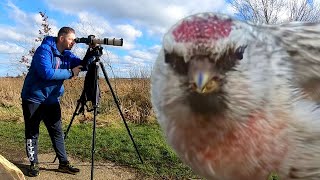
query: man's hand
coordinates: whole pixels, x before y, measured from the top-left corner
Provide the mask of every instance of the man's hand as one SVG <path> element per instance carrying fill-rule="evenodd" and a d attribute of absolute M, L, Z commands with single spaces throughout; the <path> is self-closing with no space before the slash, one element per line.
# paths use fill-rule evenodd
<path fill-rule="evenodd" d="M 73 75 L 73 77 L 79 76 L 78 75 L 81 70 L 83 66 L 79 65 L 77 66 L 72 69 Z"/>

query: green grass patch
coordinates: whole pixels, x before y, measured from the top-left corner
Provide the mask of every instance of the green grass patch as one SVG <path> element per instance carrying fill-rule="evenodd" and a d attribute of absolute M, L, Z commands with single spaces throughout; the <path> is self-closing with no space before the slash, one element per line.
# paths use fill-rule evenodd
<path fill-rule="evenodd" d="M 100 127 L 96 128 L 96 143 L 95 160 L 100 161 L 107 160 L 112 161 L 120 165 L 123 165 L 135 168 L 141 172 L 154 177 L 182 179 L 187 178 L 196 178 L 196 177 L 189 168 L 182 164 L 176 155 L 166 143 L 162 135 L 162 133 L 158 124 L 137 125 L 133 124 L 129 124 L 130 129 L 144 163 L 145 164 L 141 164 L 127 131 L 122 123 L 120 124 L 113 125 L 106 127 Z M 66 141 L 67 153 L 86 160 L 91 160 L 92 124 L 73 124 L 70 130 Z M 4 121 L 0 121 L 0 137 L 2 141 L 18 148 L 24 147 L 24 124 L 22 123 Z M 51 141 L 43 123 L 40 124 L 39 153 L 52 152 Z"/>

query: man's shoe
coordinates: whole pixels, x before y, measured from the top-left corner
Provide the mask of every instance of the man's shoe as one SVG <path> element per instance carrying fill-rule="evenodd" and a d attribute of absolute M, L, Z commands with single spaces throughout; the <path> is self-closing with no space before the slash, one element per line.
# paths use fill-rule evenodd
<path fill-rule="evenodd" d="M 60 172 L 72 174 L 75 174 L 81 171 L 79 169 L 74 167 L 68 162 L 63 162 L 59 164 L 58 171 Z"/>
<path fill-rule="evenodd" d="M 38 176 L 39 174 L 39 167 L 38 163 L 32 163 L 30 166 L 28 173 L 29 176 L 34 177 Z"/>

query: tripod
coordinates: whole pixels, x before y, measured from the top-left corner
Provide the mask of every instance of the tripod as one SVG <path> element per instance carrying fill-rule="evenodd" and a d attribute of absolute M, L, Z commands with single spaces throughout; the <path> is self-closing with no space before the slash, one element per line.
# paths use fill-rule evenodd
<path fill-rule="evenodd" d="M 103 48 L 101 46 L 97 46 L 94 48 L 95 54 L 95 59 L 89 66 L 88 71 L 86 75 L 84 84 L 84 88 L 80 97 L 78 101 L 77 100 L 77 105 L 70 122 L 65 133 L 64 140 L 66 140 L 67 136 L 75 117 L 76 116 L 84 112 L 85 106 L 88 108 L 86 103 L 89 99 L 92 102 L 94 119 L 93 117 L 92 145 L 91 154 L 91 180 L 93 180 L 94 170 L 94 157 L 95 149 L 96 127 L 96 117 L 98 113 L 99 103 L 99 97 L 100 95 L 98 79 L 99 79 L 99 66 L 102 71 L 109 88 L 113 97 L 115 103 L 122 119 L 124 123 L 128 133 L 136 151 L 141 163 L 143 163 L 143 161 L 138 150 L 129 128 L 125 120 L 124 116 L 122 112 L 117 98 L 113 90 L 105 69 L 103 64 L 100 60 L 100 55 L 101 57 Z M 53 162 L 55 162 L 58 156 L 56 156 Z"/>

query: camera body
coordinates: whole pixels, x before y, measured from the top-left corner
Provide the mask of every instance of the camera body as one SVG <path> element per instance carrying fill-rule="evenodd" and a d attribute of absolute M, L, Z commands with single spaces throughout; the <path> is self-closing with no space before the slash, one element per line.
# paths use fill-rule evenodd
<path fill-rule="evenodd" d="M 88 45 L 99 44 L 109 45 L 116 46 L 123 46 L 123 40 L 121 37 L 120 39 L 114 38 L 106 38 L 98 39 L 94 37 L 96 36 L 92 35 L 89 35 L 88 38 L 83 37 L 81 38 L 76 38 L 75 41 L 77 43 L 84 43 Z"/>

